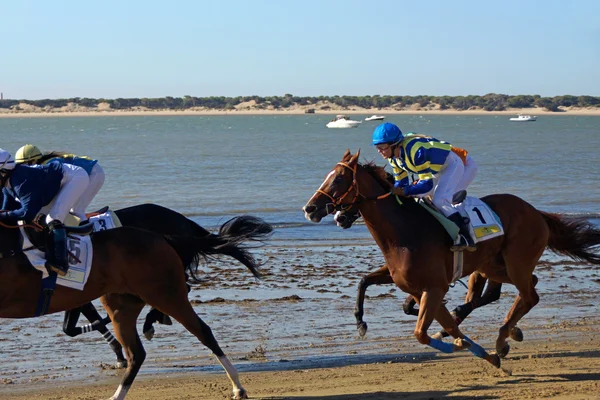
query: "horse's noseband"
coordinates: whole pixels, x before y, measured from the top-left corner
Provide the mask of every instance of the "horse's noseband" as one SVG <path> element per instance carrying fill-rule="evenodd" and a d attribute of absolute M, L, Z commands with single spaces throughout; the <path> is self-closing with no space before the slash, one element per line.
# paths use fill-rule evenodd
<path fill-rule="evenodd" d="M 339 162 L 335 165 L 340 165 L 352 171 L 352 183 L 344 194 L 337 198 L 337 199 L 328 193 L 320 189 L 319 188 L 316 192 L 324 195 L 333 201 L 325 205 L 325 209 L 328 215 L 338 211 L 346 211 L 356 204 L 357 204 L 362 200 L 377 200 L 385 198 L 391 195 L 391 191 L 382 195 L 374 197 L 367 197 L 361 194 L 358 187 L 358 183 L 356 182 L 357 164 L 352 167 L 346 163 L 342 162 Z M 356 194 L 353 200 L 350 204 L 342 204 L 342 200 L 355 188 Z"/>
<path fill-rule="evenodd" d="M 331 214 L 338 210 L 343 210 L 342 202 L 355 187 L 356 189 L 356 195 L 354 201 L 347 207 L 351 207 L 355 203 L 357 198 L 361 194 L 358 190 L 358 186 L 356 182 L 356 170 L 357 164 L 355 164 L 353 168 L 346 163 L 342 162 L 338 162 L 337 164 L 349 169 L 352 173 L 352 184 L 348 188 L 346 192 L 336 199 L 332 195 L 320 189 L 319 188 L 316 192 L 324 195 L 329 198 L 332 202 L 325 205 L 325 209 L 327 214 Z"/>

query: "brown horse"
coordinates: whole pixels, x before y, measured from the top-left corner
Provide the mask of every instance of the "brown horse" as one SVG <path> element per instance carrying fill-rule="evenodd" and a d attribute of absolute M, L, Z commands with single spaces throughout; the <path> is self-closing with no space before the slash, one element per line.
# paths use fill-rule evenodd
<path fill-rule="evenodd" d="M 451 313 L 459 326 L 469 315 L 472 311 L 496 301 L 500 298 L 502 283 L 490 281 L 475 271 L 470 275 L 468 283 L 468 291 L 465 298 L 465 303 L 456 307 Z M 354 311 L 358 331 L 361 338 L 367 334 L 368 324 L 363 320 L 364 314 L 364 302 L 367 288 L 372 285 L 394 284 L 387 265 L 383 266 L 361 278 L 358 288 Z M 361 215 L 355 205 L 336 212 L 333 219 L 341 229 L 349 229 Z M 417 301 L 409 294 L 403 304 L 403 312 L 408 315 L 418 316 L 419 311 L 415 307 Z M 514 327 L 510 333 L 510 337 L 517 341 L 523 341 L 523 334 L 519 327 Z M 450 336 L 446 331 L 442 330 L 432 336 L 435 340 Z M 388 182 L 393 183 L 393 177 L 388 172 L 387 176 Z"/>
<path fill-rule="evenodd" d="M 118 388 L 110 400 L 121 400 L 125 398 L 145 358 L 146 354 L 136 330 L 137 317 L 146 303 L 174 318 L 211 350 L 223 367 L 232 383 L 234 399 L 247 398 L 245 389 L 241 385 L 237 372 L 217 343 L 210 328 L 197 315 L 189 301 L 186 283 L 186 272 L 193 277 L 199 257 L 209 257 L 216 250 L 206 238 L 187 236 L 162 236 L 152 232 L 129 227 L 124 227 L 92 234 L 93 251 L 92 270 L 83 291 L 57 286 L 48 311 L 52 313 L 73 309 L 100 297 L 103 304 L 113 322 L 115 334 L 125 350 L 128 361 L 128 367 Z M 21 238 L 19 230 L 0 226 L 0 282 L 11 282 L 0 288 L 0 318 L 29 318 L 34 316 L 41 287 L 41 273 L 33 268 L 20 248 Z M 259 237 L 271 231 L 272 227 L 256 217 L 242 216 L 233 222 L 251 235 L 253 231 Z M 255 263 L 249 263 L 248 267 L 255 276 L 259 276 Z"/>
<path fill-rule="evenodd" d="M 450 251 L 451 239 L 436 219 L 412 199 L 403 198 L 400 205 L 396 197 L 389 195 L 390 185 L 386 178 L 384 169 L 371 164 L 358 164 L 359 152 L 353 155 L 348 150 L 304 207 L 306 218 L 317 223 L 325 216 L 344 207 L 357 206 L 370 232 L 382 251 L 392 280 L 400 289 L 414 297 L 419 302 L 419 315 L 414 334 L 419 342 L 448 353 L 465 348 L 496 366 L 500 366 L 500 355 L 505 355 L 509 348 L 506 340 L 518 321 L 538 303 L 539 297 L 535 289 L 537 281 L 533 271 L 545 248 L 581 260 L 600 265 L 600 255 L 593 252 L 600 243 L 600 231 L 584 220 L 568 219 L 561 215 L 542 212 L 516 196 L 507 194 L 490 195 L 482 199 L 497 213 L 504 227 L 505 235 L 478 244 L 478 251 L 464 255 L 463 277 L 475 271 L 492 281 L 513 284 L 519 293 L 500 330 L 496 343 L 497 354 L 490 354 L 462 333 L 442 301 L 449 287 L 453 271 L 453 257 Z M 451 344 L 429 337 L 427 331 L 434 318 L 456 340 Z"/>

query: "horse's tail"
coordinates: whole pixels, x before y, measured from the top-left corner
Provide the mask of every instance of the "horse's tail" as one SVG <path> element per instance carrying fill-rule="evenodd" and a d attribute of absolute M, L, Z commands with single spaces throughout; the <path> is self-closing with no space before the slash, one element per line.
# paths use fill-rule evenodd
<path fill-rule="evenodd" d="M 261 276 L 258 270 L 259 266 L 248 249 L 258 246 L 245 246 L 246 242 L 260 243 L 269 238 L 273 230 L 272 226 L 260 218 L 245 215 L 230 219 L 221 226 L 218 233 L 200 237 L 171 235 L 165 236 L 173 248 L 177 251 L 191 278 L 195 281 L 199 281 L 195 274 L 198 263 L 200 259 L 214 258 L 218 255 L 225 255 L 233 257 L 247 267 L 255 277 L 260 278 Z"/>
<path fill-rule="evenodd" d="M 576 260 L 589 262 L 593 264 L 600 265 L 600 254 L 597 253 L 597 248 L 600 244 L 600 230 L 596 228 L 589 222 L 583 219 L 577 218 L 567 218 L 558 214 L 544 212 L 540 212 L 550 230 L 550 235 L 547 246 L 553 251 L 570 257 Z"/>

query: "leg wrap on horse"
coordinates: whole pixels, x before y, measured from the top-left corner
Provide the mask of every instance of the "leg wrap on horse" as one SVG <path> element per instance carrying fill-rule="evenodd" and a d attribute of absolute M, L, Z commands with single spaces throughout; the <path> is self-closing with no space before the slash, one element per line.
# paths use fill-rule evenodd
<path fill-rule="evenodd" d="M 470 344 L 472 345 L 467 349 L 471 352 L 471 353 L 480 358 L 484 358 L 487 356 L 487 352 L 479 345 L 474 342 L 469 338 L 465 335 L 463 339 L 464 340 Z"/>
<path fill-rule="evenodd" d="M 454 345 L 451 343 L 447 343 L 440 340 L 435 339 L 431 338 L 429 343 L 429 347 L 430 346 L 444 353 L 453 353 L 454 351 Z"/>
<path fill-rule="evenodd" d="M 55 271 L 58 275 L 65 276 L 67 273 L 69 268 L 68 263 L 68 256 L 66 238 L 66 232 L 64 227 L 60 221 L 54 220 L 48 225 L 49 231 L 48 242 L 46 248 L 46 268 Z"/>

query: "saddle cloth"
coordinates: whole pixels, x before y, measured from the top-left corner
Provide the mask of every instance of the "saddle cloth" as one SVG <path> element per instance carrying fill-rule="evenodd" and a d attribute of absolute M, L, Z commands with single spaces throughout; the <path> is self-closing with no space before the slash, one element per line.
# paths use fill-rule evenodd
<path fill-rule="evenodd" d="M 469 228 L 470 234 L 476 244 L 481 242 L 504 234 L 502 225 L 498 216 L 488 205 L 478 198 L 467 196 L 460 204 L 456 205 L 457 210 L 465 217 L 469 217 Z M 434 207 L 431 202 L 420 201 L 419 203 L 439 221 L 456 244 L 460 244 L 459 230 L 455 223 L 449 220 Z M 461 278 L 463 269 L 463 251 L 453 253 L 453 275 L 450 283 L 452 283 Z"/>
<path fill-rule="evenodd" d="M 493 210 L 488 205 L 478 198 L 467 196 L 462 202 L 454 207 L 465 217 L 470 219 L 469 228 L 472 237 L 475 243 L 482 242 L 504 234 L 503 228 L 499 218 Z M 423 201 L 419 203 L 439 221 L 453 240 L 457 238 L 458 234 L 458 227 L 453 222 L 449 220 L 430 203 Z"/>
<path fill-rule="evenodd" d="M 69 252 L 69 270 L 66 276 L 58 276 L 56 284 L 78 290 L 83 290 L 90 274 L 93 255 L 92 241 L 90 236 L 84 236 L 69 234 L 67 237 L 67 245 Z M 120 219 L 110 210 L 102 214 L 90 217 L 89 221 L 94 223 L 94 232 L 115 228 L 121 226 Z M 25 252 L 31 264 L 37 269 L 42 272 L 42 278 L 49 276 L 45 266 L 45 253 L 39 250 L 33 249 Z M 24 240 L 23 246 L 24 250 L 32 245 L 21 227 Z"/>

